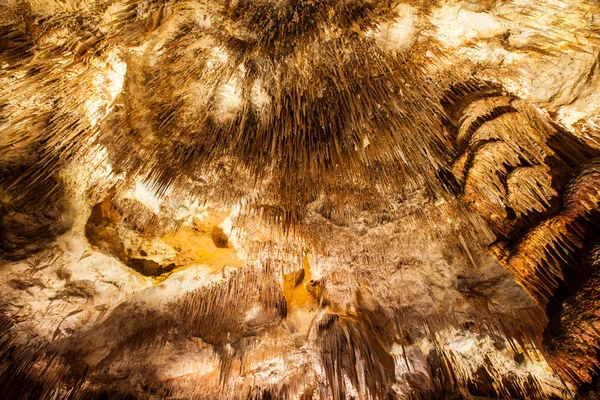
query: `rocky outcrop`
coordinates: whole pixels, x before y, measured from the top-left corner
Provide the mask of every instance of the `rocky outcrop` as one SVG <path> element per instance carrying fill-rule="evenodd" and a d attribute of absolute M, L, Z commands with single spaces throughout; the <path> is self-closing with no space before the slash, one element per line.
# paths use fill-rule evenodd
<path fill-rule="evenodd" d="M 143 275 L 163 278 L 176 268 L 188 267 L 197 264 L 211 265 L 218 269 L 227 266 L 240 266 L 244 264 L 236 257 L 235 250 L 220 225 L 227 216 L 226 212 L 211 212 L 209 216 L 195 216 L 192 226 L 179 227 L 182 221 L 173 216 L 158 215 L 145 204 L 135 199 L 116 197 L 114 193 L 93 207 L 85 228 L 85 236 L 92 245 L 114 257 Z"/>

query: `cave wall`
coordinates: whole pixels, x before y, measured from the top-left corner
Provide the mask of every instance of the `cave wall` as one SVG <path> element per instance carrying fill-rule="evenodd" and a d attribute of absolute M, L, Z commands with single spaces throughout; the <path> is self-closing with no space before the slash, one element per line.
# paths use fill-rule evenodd
<path fill-rule="evenodd" d="M 593 397 L 597 373 L 596 296 L 600 130 L 598 79 L 600 7 L 587 0 L 499 1 L 112 1 L 6 0 L 0 11 L 0 342 L 0 393 L 7 398 L 164 398 L 233 399 L 286 398 L 556 398 Z"/>

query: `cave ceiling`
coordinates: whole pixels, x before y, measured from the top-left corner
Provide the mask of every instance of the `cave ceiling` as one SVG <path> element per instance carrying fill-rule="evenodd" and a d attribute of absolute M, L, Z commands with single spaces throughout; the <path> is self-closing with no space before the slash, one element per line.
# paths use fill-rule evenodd
<path fill-rule="evenodd" d="M 0 0 L 0 399 L 477 399 L 481 398 L 600 399 L 600 3 L 589 0 Z"/>

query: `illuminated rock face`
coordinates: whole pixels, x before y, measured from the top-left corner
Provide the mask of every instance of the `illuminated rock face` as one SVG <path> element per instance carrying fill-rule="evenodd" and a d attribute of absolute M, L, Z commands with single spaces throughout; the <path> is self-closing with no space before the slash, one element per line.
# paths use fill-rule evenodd
<path fill-rule="evenodd" d="M 544 333 L 543 349 L 548 361 L 561 375 L 576 385 L 586 384 L 583 391 L 590 396 L 588 385 L 596 381 L 596 370 L 598 363 L 596 317 L 598 280 L 598 251 L 600 204 L 600 160 L 597 149 L 558 127 L 543 123 L 543 117 L 524 107 L 520 100 L 508 97 L 491 89 L 454 100 L 454 129 L 464 150 L 452 167 L 461 192 L 460 196 L 484 217 L 497 234 L 497 241 L 490 246 L 490 250 L 521 286 L 526 290 L 551 319 Z M 468 115 L 474 110 L 480 111 L 481 116 Z"/>
<path fill-rule="evenodd" d="M 263 399 L 596 398 L 598 377 L 598 289 L 600 198 L 600 5 L 588 0 L 493 1 L 257 0 L 220 1 L 3 0 L 0 15 L 0 398 Z"/>

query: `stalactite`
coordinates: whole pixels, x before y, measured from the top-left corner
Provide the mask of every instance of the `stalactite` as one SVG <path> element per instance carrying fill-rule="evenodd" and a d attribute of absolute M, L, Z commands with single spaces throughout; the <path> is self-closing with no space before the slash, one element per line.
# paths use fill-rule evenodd
<path fill-rule="evenodd" d="M 491 245 L 491 252 L 540 305 L 546 308 L 548 316 L 553 318 L 544 335 L 544 349 L 548 356 L 548 361 L 567 379 L 576 385 L 594 378 L 597 359 L 593 339 L 581 339 L 591 332 L 595 332 L 595 328 L 586 326 L 583 321 L 594 324 L 595 316 L 580 314 L 578 324 L 574 315 L 566 316 L 570 307 L 593 310 L 593 305 L 584 306 L 585 302 L 579 293 L 587 290 L 586 301 L 594 301 L 591 292 L 596 285 L 593 276 L 595 269 L 594 264 L 582 265 L 587 248 L 596 240 L 600 231 L 598 224 L 600 180 L 597 151 L 576 140 L 568 133 L 544 123 L 543 117 L 522 105 L 512 107 L 513 100 L 500 94 L 488 95 L 472 101 L 473 96 L 462 99 L 469 105 L 461 105 L 460 100 L 454 100 L 461 111 L 454 114 L 455 121 L 464 110 L 479 110 L 483 116 L 477 119 L 467 115 L 457 123 L 457 140 L 465 149 L 454 165 L 455 176 L 463 188 L 463 199 L 487 219 L 502 239 Z M 560 154 L 580 153 L 581 159 L 563 158 Z M 472 138 L 486 137 L 481 144 Z M 507 122 L 492 124 L 503 117 Z M 581 329 L 576 333 L 570 331 L 576 326 Z M 538 141 L 536 145 L 528 143 L 532 139 Z"/>
<path fill-rule="evenodd" d="M 539 398 L 570 397 L 583 381 L 592 389 L 598 379 L 596 301 L 600 198 L 600 139 L 595 91 L 599 79 L 597 55 L 600 39 L 596 25 L 600 6 L 589 0 L 482 2 L 374 0 L 3 0 L 0 15 L 0 398 L 237 399 L 434 399 L 475 396 Z M 525 70 L 538 68 L 542 59 L 559 76 L 541 99 L 538 78 Z M 537 303 L 538 308 L 511 279 L 511 275 Z M 545 360 L 568 382 L 562 384 Z"/>

